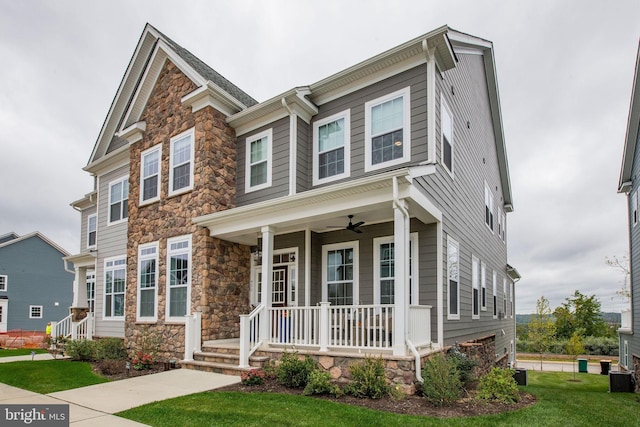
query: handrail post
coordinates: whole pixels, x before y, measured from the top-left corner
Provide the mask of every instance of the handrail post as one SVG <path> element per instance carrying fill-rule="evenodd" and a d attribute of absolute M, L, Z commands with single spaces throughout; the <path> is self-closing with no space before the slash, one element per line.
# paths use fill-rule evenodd
<path fill-rule="evenodd" d="M 328 352 L 329 336 L 329 310 L 330 302 L 320 302 L 320 314 L 319 319 L 320 329 L 319 333 L 320 339 L 320 352 Z"/>
<path fill-rule="evenodd" d="M 243 314 L 240 317 L 240 341 L 239 368 L 245 368 L 249 367 L 249 356 L 248 356 L 250 344 L 250 335 L 249 330 L 250 326 L 249 315 Z"/>

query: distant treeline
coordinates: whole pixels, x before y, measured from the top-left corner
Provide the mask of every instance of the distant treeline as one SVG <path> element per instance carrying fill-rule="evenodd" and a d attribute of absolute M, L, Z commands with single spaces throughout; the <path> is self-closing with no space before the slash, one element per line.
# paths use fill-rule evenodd
<path fill-rule="evenodd" d="M 621 314 L 613 312 L 601 312 L 601 316 L 606 323 L 617 323 L 617 324 L 621 323 Z M 536 314 L 516 314 L 516 324 L 521 325 L 528 324 L 530 321 L 532 316 Z"/>

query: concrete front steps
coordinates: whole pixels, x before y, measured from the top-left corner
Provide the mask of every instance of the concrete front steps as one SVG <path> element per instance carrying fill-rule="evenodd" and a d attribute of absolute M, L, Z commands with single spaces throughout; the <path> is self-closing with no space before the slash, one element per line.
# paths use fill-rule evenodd
<path fill-rule="evenodd" d="M 208 341 L 202 343 L 202 352 L 194 352 L 194 361 L 181 361 L 182 368 L 239 376 L 244 372 L 248 371 L 253 368 L 261 368 L 270 358 L 266 356 L 251 356 L 249 362 L 250 368 L 239 368 L 239 362 L 240 358 L 239 353 L 239 339 Z"/>

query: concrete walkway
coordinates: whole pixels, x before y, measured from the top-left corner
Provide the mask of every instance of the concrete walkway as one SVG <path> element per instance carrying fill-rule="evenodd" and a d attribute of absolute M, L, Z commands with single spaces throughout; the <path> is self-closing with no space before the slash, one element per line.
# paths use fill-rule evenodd
<path fill-rule="evenodd" d="M 177 369 L 164 372 L 84 387 L 43 395 L 0 383 L 0 404 L 70 404 L 70 425 L 77 427 L 125 427 L 142 426 L 142 424 L 112 415 L 121 411 L 153 402 L 210 390 L 240 382 L 240 377 L 182 369 Z M 31 360 L 31 356 L 17 356 L 18 360 Z M 49 354 L 35 356 L 48 356 L 44 360 L 53 359 Z M 10 362 L 3 360 L 10 358 L 0 358 L 0 362 Z"/>
<path fill-rule="evenodd" d="M 576 361 L 575 365 L 570 361 L 549 361 L 543 360 L 541 370 L 541 364 L 539 360 L 517 360 L 516 367 L 534 371 L 545 371 L 566 372 L 573 373 L 575 367 L 575 372 L 578 373 L 578 364 Z M 587 370 L 589 374 L 601 374 L 601 366 L 599 362 L 595 363 L 587 363 Z M 611 371 L 617 371 L 618 367 L 617 364 L 611 363 Z"/>

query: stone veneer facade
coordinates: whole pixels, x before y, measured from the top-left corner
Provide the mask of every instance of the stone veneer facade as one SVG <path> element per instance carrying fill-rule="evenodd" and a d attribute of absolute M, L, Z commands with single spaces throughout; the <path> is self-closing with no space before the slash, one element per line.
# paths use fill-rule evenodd
<path fill-rule="evenodd" d="M 226 123 L 224 115 L 208 106 L 194 113 L 180 99 L 197 88 L 174 64 L 167 60 L 157 80 L 141 119 L 147 123 L 143 139 L 132 145 L 130 152 L 129 201 L 125 338 L 125 345 L 132 351 L 140 350 L 143 339 L 156 338 L 161 342 L 157 360 L 182 359 L 184 352 L 184 323 L 169 323 L 165 321 L 167 286 L 167 238 L 190 235 L 192 239 L 191 278 L 191 299 L 187 314 L 202 311 L 203 340 L 239 337 L 239 314 L 249 313 L 250 247 L 219 240 L 209 236 L 208 229 L 194 225 L 191 220 L 195 217 L 231 208 L 234 204 L 236 181 L 236 140 L 234 130 Z M 138 245 L 158 241 L 157 322 L 137 322 Z M 170 139 L 174 136 L 194 128 L 194 153 L 193 190 L 169 197 Z M 162 143 L 160 201 L 139 206 L 141 152 Z"/>

